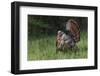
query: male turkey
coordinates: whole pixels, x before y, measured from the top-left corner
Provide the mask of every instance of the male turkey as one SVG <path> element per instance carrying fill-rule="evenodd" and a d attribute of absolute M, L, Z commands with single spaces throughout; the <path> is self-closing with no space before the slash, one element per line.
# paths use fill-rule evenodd
<path fill-rule="evenodd" d="M 76 43 L 80 41 L 80 29 L 78 24 L 75 20 L 71 19 L 67 21 L 69 22 L 66 23 L 66 30 L 65 28 L 66 32 L 66 33 L 60 30 L 59 30 L 57 34 L 57 38 L 56 43 L 57 49 L 59 49 L 63 50 L 67 48 L 73 48 L 76 44 Z"/>

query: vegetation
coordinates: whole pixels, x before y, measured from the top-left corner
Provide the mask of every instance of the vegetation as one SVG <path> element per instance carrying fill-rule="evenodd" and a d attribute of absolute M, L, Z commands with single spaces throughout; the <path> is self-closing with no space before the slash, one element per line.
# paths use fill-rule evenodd
<path fill-rule="evenodd" d="M 29 15 L 28 18 L 28 60 L 48 60 L 63 59 L 78 59 L 87 58 L 88 52 L 88 45 L 87 41 L 88 43 L 87 36 L 87 18 L 83 17 L 66 17 L 50 16 L 38 16 L 34 15 L 36 16 Z M 57 51 L 56 53 L 56 34 L 59 29 L 65 31 L 64 28 L 65 30 L 65 25 L 67 20 L 69 19 L 72 18 L 76 20 L 77 22 L 78 20 L 79 25 L 82 25 L 80 26 L 81 32 L 80 40 L 77 44 L 78 49 L 74 48 L 72 50 L 68 49 L 67 49 L 63 51 Z"/>
<path fill-rule="evenodd" d="M 55 37 L 56 36 L 43 36 L 37 39 L 33 37 L 31 38 L 33 39 L 28 40 L 28 60 L 42 60 L 57 59 L 70 59 L 83 58 L 87 58 L 87 48 L 88 50 L 87 46 L 88 48 L 87 43 L 87 34 L 84 32 L 82 32 L 81 35 L 81 39 L 79 43 L 77 44 L 78 48 L 76 51 L 75 48 L 71 50 L 60 51 L 56 52 L 56 45 L 55 40 L 56 42 Z"/>

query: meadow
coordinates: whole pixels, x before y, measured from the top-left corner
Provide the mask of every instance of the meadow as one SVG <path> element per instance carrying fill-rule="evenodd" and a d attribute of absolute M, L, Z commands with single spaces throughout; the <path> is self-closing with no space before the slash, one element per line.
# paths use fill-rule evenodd
<path fill-rule="evenodd" d="M 82 31 L 80 35 L 82 35 L 79 37 L 81 37 L 79 42 L 77 43 L 78 49 L 76 50 L 77 49 L 68 50 L 68 49 L 63 52 L 64 51 L 60 51 L 56 52 L 56 35 L 48 35 L 50 36 L 43 34 L 38 36 L 34 36 L 34 35 L 28 38 L 28 60 L 31 60 L 29 61 L 34 60 L 49 60 L 64 59 L 83 59 L 88 57 L 88 40 L 87 42 L 88 37 L 87 32 Z"/>

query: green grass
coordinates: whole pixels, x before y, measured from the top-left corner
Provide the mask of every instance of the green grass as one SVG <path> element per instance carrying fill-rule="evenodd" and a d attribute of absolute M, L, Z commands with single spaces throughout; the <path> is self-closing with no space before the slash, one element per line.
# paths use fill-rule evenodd
<path fill-rule="evenodd" d="M 87 41 L 88 43 L 87 38 L 87 33 L 85 32 L 81 32 L 81 36 L 80 40 L 77 44 L 78 48 L 76 51 L 75 47 L 73 50 L 67 50 L 63 52 L 64 51 L 60 51 L 56 52 L 56 45 L 55 40 L 56 42 L 55 38 L 56 40 L 56 36 L 45 36 L 39 37 L 31 36 L 28 40 L 28 60 L 48 60 L 63 59 L 78 59 L 87 58 L 88 52 L 87 54 L 88 49 L 87 51 L 88 47 L 87 43 L 88 45 Z"/>

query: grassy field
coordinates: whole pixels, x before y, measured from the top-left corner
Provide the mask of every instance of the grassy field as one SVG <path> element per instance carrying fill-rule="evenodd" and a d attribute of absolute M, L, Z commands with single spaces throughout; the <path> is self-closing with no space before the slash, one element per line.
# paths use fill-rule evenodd
<path fill-rule="evenodd" d="M 81 32 L 81 35 L 80 42 L 77 43 L 78 48 L 79 49 L 75 51 L 75 49 L 71 50 L 67 50 L 64 52 L 60 51 L 56 53 L 56 45 L 55 40 L 56 42 L 55 38 L 56 40 L 56 36 L 45 36 L 37 37 L 33 36 L 28 39 L 28 60 L 48 60 L 63 59 L 78 59 L 87 58 L 88 52 L 87 33 L 85 32 Z"/>

